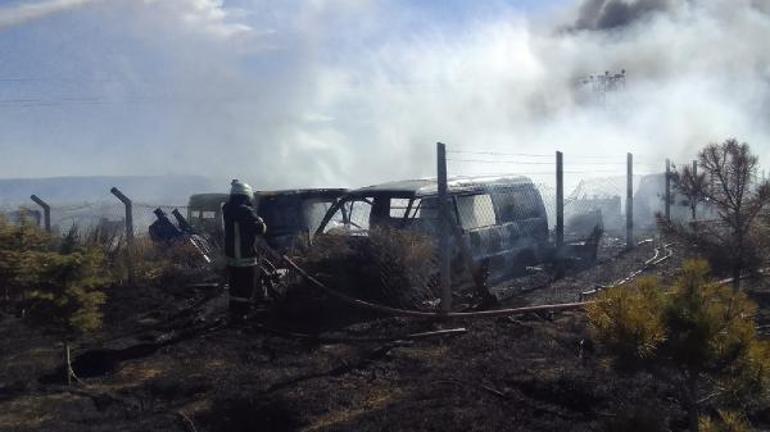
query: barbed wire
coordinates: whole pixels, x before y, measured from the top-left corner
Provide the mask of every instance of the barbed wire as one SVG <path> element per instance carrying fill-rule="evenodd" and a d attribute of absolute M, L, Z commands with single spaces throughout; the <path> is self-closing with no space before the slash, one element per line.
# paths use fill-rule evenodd
<path fill-rule="evenodd" d="M 517 164 L 528 165 L 555 165 L 555 162 L 539 162 L 517 161 L 498 160 L 478 159 L 463 159 L 447 158 L 447 162 L 462 162 L 495 163 Z"/>
<path fill-rule="evenodd" d="M 445 152 L 448 154 L 471 154 L 482 155 L 505 156 L 529 157 L 534 158 L 555 158 L 555 153 L 539 153 L 517 152 L 510 152 L 491 150 L 468 150 L 454 148 Z M 563 154 L 565 158 L 576 160 L 596 159 L 599 160 L 622 159 L 625 164 L 626 154 L 609 155 L 605 154 L 597 154 L 581 153 L 577 155 L 568 152 Z M 653 160 L 662 162 L 666 159 L 658 155 L 653 155 L 649 153 L 643 153 L 633 152 L 634 161 L 643 160 Z"/>

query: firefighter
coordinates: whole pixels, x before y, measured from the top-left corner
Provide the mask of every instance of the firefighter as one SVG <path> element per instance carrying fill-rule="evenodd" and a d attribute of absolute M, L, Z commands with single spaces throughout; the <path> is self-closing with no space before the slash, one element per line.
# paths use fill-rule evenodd
<path fill-rule="evenodd" d="M 249 185 L 236 179 L 232 181 L 229 201 L 222 207 L 225 226 L 225 253 L 229 277 L 229 308 L 231 316 L 237 320 L 241 320 L 249 311 L 252 305 L 252 299 L 256 293 L 257 301 L 264 301 L 264 294 L 261 289 L 255 289 L 260 277 L 258 263 L 259 259 L 256 246 L 257 239 L 266 232 L 266 225 L 257 215 L 252 205 L 253 192 Z"/>

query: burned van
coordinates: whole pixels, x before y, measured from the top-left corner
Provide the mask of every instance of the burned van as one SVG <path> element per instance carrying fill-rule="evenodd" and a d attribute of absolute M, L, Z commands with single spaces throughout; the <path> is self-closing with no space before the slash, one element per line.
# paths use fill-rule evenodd
<path fill-rule="evenodd" d="M 327 211 L 337 199 L 345 193 L 346 189 L 306 189 L 267 191 L 258 191 L 254 193 L 253 202 L 258 215 L 264 220 L 268 228 L 265 237 L 267 244 L 280 253 L 287 253 L 300 246 L 309 243 Z M 189 200 L 187 218 L 191 226 L 217 243 L 221 243 L 224 230 L 224 224 L 222 216 L 222 206 L 229 200 L 229 195 L 224 193 L 193 194 Z"/>
<path fill-rule="evenodd" d="M 187 220 L 193 229 L 200 233 L 204 234 L 209 238 L 218 244 L 224 236 L 224 225 L 222 215 L 222 207 L 229 198 L 229 195 L 225 193 L 201 193 L 190 196 L 187 209 Z"/>
<path fill-rule="evenodd" d="M 306 189 L 271 191 L 259 191 L 255 193 L 255 207 L 259 216 L 264 220 L 268 228 L 264 238 L 269 246 L 280 253 L 288 253 L 303 248 L 309 244 L 327 212 L 332 206 L 347 190 L 336 188 L 328 189 Z"/>
<path fill-rule="evenodd" d="M 461 237 L 476 267 L 489 269 L 487 276 L 492 280 L 498 280 L 525 266 L 542 260 L 547 252 L 549 235 L 546 211 L 540 193 L 529 178 L 517 177 L 469 177 L 455 178 L 448 181 L 449 210 L 452 232 Z M 367 236 L 370 229 L 381 228 L 410 230 L 434 235 L 438 226 L 437 195 L 437 184 L 435 180 L 424 179 L 393 182 L 362 188 L 346 194 L 327 212 L 318 229 L 317 234 L 360 236 Z M 454 256 L 460 251 L 455 248 Z"/>

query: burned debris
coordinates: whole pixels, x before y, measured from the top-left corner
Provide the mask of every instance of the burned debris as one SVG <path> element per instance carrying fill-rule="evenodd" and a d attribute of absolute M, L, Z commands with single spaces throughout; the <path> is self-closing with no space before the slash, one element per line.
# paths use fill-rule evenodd
<path fill-rule="evenodd" d="M 656 208 L 665 210 L 671 191 L 645 192 L 667 184 L 648 180 L 624 197 L 638 200 L 631 208 L 621 194 L 596 194 L 585 182 L 563 201 L 561 218 L 555 218 L 550 192 L 528 175 L 454 176 L 446 180 L 446 212 L 440 210 L 439 179 L 402 180 L 355 189 L 308 189 L 238 192 L 268 229 L 241 247 L 254 247 L 253 273 L 236 280 L 222 278 L 222 266 L 230 262 L 219 254 L 228 235 L 223 206 L 232 199 L 226 194 L 191 195 L 186 214 L 171 206 L 156 207 L 148 232 L 154 253 L 168 261 L 188 259 L 175 250 L 181 246 L 194 253 L 196 265 L 175 267 L 198 272 L 180 285 L 164 281 L 158 291 L 174 298 L 162 314 L 152 310 L 127 326 L 129 331 L 105 340 L 80 342 L 69 361 L 40 373 L 41 386 L 53 387 L 69 380 L 91 399 L 108 398 L 114 405 L 128 405 L 133 391 L 99 393 L 89 383 L 123 374 L 133 366 L 197 350 L 184 365 L 202 363 L 206 371 L 184 369 L 185 376 L 204 377 L 228 356 L 224 368 L 246 379 L 218 379 L 241 392 L 244 382 L 269 382 L 243 397 L 249 399 L 255 392 L 270 400 L 279 393 L 293 401 L 307 400 L 290 392 L 307 381 L 322 380 L 327 374 L 341 381 L 368 374 L 367 382 L 385 383 L 390 375 L 406 373 L 403 367 L 430 358 L 451 358 L 454 367 L 419 372 L 429 377 L 422 385 L 431 388 L 464 368 L 462 358 L 477 360 L 471 353 L 482 350 L 495 358 L 482 367 L 505 371 L 510 365 L 553 374 L 555 370 L 596 374 L 591 381 L 606 374 L 598 359 L 603 353 L 585 325 L 584 310 L 618 287 L 637 287 L 636 281 L 646 273 L 670 274 L 678 263 L 678 244 L 652 239 L 637 243 L 636 238 L 656 235 L 642 217 L 634 218 L 648 195 Z M 471 385 L 480 376 L 470 371 L 468 377 L 453 383 L 507 402 L 520 393 L 503 383 Z M 182 424 L 208 430 L 238 422 L 210 420 L 220 408 L 204 408 L 186 413 Z M 287 378 L 288 356 L 319 361 L 319 371 Z M 225 405 L 240 398 L 217 383 L 208 383 L 196 391 Z M 601 388 L 594 397 L 601 408 L 579 406 L 593 418 L 608 409 L 618 389 Z M 442 253 L 448 258 L 451 308 L 447 308 L 442 287 Z M 628 220 L 638 219 L 632 248 L 618 238 L 629 229 Z M 556 381 L 531 391 L 561 394 L 563 383 Z M 305 422 L 327 423 L 291 408 L 288 412 Z M 244 306 L 236 319 L 231 312 L 232 297 L 240 297 Z M 139 235 L 130 259 L 145 245 Z M 150 385 L 163 388 L 166 371 Z M 677 419 L 682 414 L 674 407 L 665 416 Z M 243 283 L 255 285 L 252 292 L 238 290 Z M 462 322 L 446 328 L 450 319 Z M 522 352 L 510 352 L 510 346 L 520 347 Z M 632 387 L 624 377 L 620 386 Z M 443 235 L 447 246 L 438 246 Z"/>

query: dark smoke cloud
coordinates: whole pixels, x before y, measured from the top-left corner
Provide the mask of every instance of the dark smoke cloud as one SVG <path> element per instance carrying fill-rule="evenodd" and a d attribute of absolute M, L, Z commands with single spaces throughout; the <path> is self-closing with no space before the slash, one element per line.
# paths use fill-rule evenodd
<path fill-rule="evenodd" d="M 646 18 L 655 13 L 668 10 L 672 7 L 675 0 L 586 0 L 579 9 L 579 14 L 573 28 L 577 30 L 601 30 L 618 28 L 627 26 L 635 22 Z"/>

